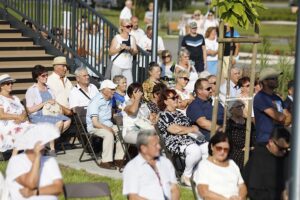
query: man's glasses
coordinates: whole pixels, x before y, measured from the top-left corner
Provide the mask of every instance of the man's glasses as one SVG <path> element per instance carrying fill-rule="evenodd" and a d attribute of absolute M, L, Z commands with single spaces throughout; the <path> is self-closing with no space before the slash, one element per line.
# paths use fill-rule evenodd
<path fill-rule="evenodd" d="M 216 151 L 219 152 L 224 151 L 224 153 L 228 153 L 229 152 L 229 148 L 225 147 L 217 146 L 215 146 Z"/>
<path fill-rule="evenodd" d="M 168 97 L 167 99 L 172 99 L 174 101 L 178 99 L 179 97 L 180 96 L 176 95 L 172 97 Z"/>
<path fill-rule="evenodd" d="M 134 26 L 130 25 L 127 25 L 122 27 L 126 27 L 128 29 L 132 28 Z"/>
<path fill-rule="evenodd" d="M 212 87 L 207 87 L 209 88 L 206 88 L 203 90 L 210 91 L 212 90 Z"/>
<path fill-rule="evenodd" d="M 186 77 L 179 77 L 182 79 L 186 81 L 190 81 L 190 79 Z"/>
<path fill-rule="evenodd" d="M 280 152 L 284 152 L 285 153 L 290 151 L 290 147 L 283 147 L 278 144 L 274 139 L 273 142 L 276 146 Z"/>
<path fill-rule="evenodd" d="M 44 78 L 47 77 L 48 77 L 48 73 L 43 74 L 39 75 Z"/>

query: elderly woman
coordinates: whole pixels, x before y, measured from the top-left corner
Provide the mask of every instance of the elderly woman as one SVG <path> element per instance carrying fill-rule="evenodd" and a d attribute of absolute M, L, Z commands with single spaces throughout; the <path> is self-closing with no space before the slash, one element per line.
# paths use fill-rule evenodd
<path fill-rule="evenodd" d="M 168 50 L 163 50 L 162 53 L 161 58 L 162 56 L 162 65 L 161 63 L 162 71 L 161 76 L 165 79 L 172 79 L 173 77 L 174 72 L 175 68 L 175 64 L 172 60 L 172 56 L 170 51 Z"/>
<path fill-rule="evenodd" d="M 63 185 L 62 176 L 58 165 L 54 157 L 43 156 L 44 150 L 44 144 L 49 141 L 47 140 L 50 134 L 51 140 L 59 136 L 58 130 L 53 127 L 55 126 L 48 124 L 41 125 L 37 125 L 24 134 L 31 138 L 30 143 L 26 137 L 19 138 L 16 143 L 23 145 L 24 152 L 11 157 L 8 163 L 6 171 L 6 182 L 11 199 L 18 200 L 58 200 L 57 196 L 63 192 Z M 40 134 L 44 134 L 44 136 L 37 136 Z"/>
<path fill-rule="evenodd" d="M 179 111 L 176 110 L 178 106 L 178 96 L 175 90 L 167 89 L 162 95 L 159 101 L 159 106 L 162 111 L 159 115 L 158 123 L 157 124 L 159 129 L 164 139 L 167 149 L 174 154 L 185 156 L 185 168 L 181 180 L 182 183 L 188 186 L 191 186 L 190 179 L 192 175 L 193 169 L 201 159 L 207 157 L 207 143 L 204 137 L 199 131 L 198 127 L 192 124 L 191 120 Z M 196 139 L 189 135 L 193 133 L 201 135 Z"/>
<path fill-rule="evenodd" d="M 0 127 L 1 131 L 0 136 L 0 151 L 3 152 L 14 148 L 14 141 L 17 136 L 24 133 L 30 126 L 27 120 L 27 115 L 25 110 L 18 97 L 11 95 L 13 84 L 16 81 L 7 74 L 0 75 Z M 17 155 L 17 151 L 18 150 L 14 149 L 13 155 Z"/>
<path fill-rule="evenodd" d="M 182 70 L 177 73 L 176 72 L 175 80 L 176 84 L 175 86 L 175 90 L 179 96 L 178 109 L 184 113 L 185 115 L 187 106 L 194 100 L 194 98 L 190 92 L 185 89 L 185 88 L 189 81 L 189 74 L 187 71 L 183 70 Z"/>
<path fill-rule="evenodd" d="M 228 114 L 229 118 L 227 123 L 226 132 L 228 135 L 229 140 L 231 144 L 231 150 L 229 156 L 230 158 L 234 160 L 241 170 L 243 169 L 244 161 L 245 140 L 246 134 L 246 120 L 243 116 L 243 110 L 245 106 L 245 104 L 240 100 L 236 100 L 234 101 L 230 101 L 228 107 Z M 254 146 L 255 138 L 253 133 L 251 133 L 251 137 L 250 146 Z"/>
<path fill-rule="evenodd" d="M 150 102 L 153 97 L 152 93 L 153 89 L 153 88 L 156 84 L 161 83 L 160 78 L 161 74 L 161 70 L 160 66 L 156 63 L 154 62 L 150 62 L 149 65 L 148 72 L 149 76 L 148 79 L 145 80 L 142 85 L 144 93 L 144 100 L 148 102 L 149 100 Z"/>
<path fill-rule="evenodd" d="M 189 51 L 186 48 L 182 47 L 179 53 L 179 61 L 177 65 L 175 67 L 175 76 L 179 71 L 183 70 L 188 72 L 189 74 L 189 80 L 190 80 L 185 89 L 190 92 L 192 93 L 194 89 L 194 85 L 196 81 L 198 78 L 198 74 L 194 66 L 190 60 L 190 55 Z"/>
<path fill-rule="evenodd" d="M 71 121 L 68 117 L 61 114 L 54 115 L 44 115 L 42 110 L 45 105 L 55 105 L 55 104 L 59 106 L 55 100 L 53 94 L 46 84 L 48 76 L 48 73 L 45 67 L 41 65 L 36 65 L 32 71 L 32 77 L 35 82 L 26 92 L 25 96 L 26 100 L 26 107 L 29 114 L 30 121 L 33 123 L 37 123 L 44 122 L 50 123 L 56 126 L 62 133 L 66 131 L 70 126 Z M 53 140 L 50 144 L 50 150 L 49 154 L 55 156 L 55 145 Z"/>
<path fill-rule="evenodd" d="M 240 171 L 238 167 L 233 160 L 228 159 L 228 155 L 230 150 L 230 146 L 228 136 L 223 133 L 216 133 L 210 140 L 208 149 L 210 155 L 207 159 L 203 159 L 196 170 L 194 176 L 194 181 L 196 182 L 197 188 L 198 193 L 201 199 L 207 199 L 242 200 L 246 200 L 247 190 L 242 177 Z"/>
<path fill-rule="evenodd" d="M 112 98 L 112 102 L 113 114 L 119 115 L 123 115 L 121 113 L 124 106 L 126 93 L 127 85 L 127 78 L 122 75 L 115 75 L 117 76 L 113 77 L 113 81 L 117 86 L 116 90 Z"/>
<path fill-rule="evenodd" d="M 114 77 L 116 75 L 122 75 L 126 77 L 127 79 L 127 83 L 130 84 L 133 82 L 132 71 L 132 66 L 133 56 L 137 54 L 138 50 L 137 49 L 136 41 L 134 37 L 130 37 L 129 33 L 131 32 L 132 26 L 131 21 L 127 19 L 123 19 L 120 23 L 120 34 L 117 34 L 113 39 L 110 46 L 109 53 L 109 54 L 112 58 L 113 63 L 111 73 L 111 77 Z"/>

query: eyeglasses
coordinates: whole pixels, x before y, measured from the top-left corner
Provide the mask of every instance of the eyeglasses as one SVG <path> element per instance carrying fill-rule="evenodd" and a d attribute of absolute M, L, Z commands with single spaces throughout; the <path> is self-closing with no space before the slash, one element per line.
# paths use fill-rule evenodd
<path fill-rule="evenodd" d="M 161 57 L 164 59 L 168 57 L 171 57 L 171 55 L 166 55 Z"/>
<path fill-rule="evenodd" d="M 130 25 L 127 25 L 122 27 L 126 27 L 128 29 L 132 28 L 134 26 Z"/>
<path fill-rule="evenodd" d="M 48 77 L 48 73 L 44 74 L 39 75 L 44 78 L 47 77 Z"/>
<path fill-rule="evenodd" d="M 212 87 L 207 87 L 209 88 L 206 88 L 203 90 L 210 91 L 212 90 Z"/>
<path fill-rule="evenodd" d="M 216 82 L 210 82 L 212 83 L 208 83 L 211 84 L 216 85 Z"/>
<path fill-rule="evenodd" d="M 246 88 L 250 87 L 250 84 L 248 84 L 241 87 L 248 87 Z"/>
<path fill-rule="evenodd" d="M 275 144 L 279 151 L 285 153 L 290 151 L 290 147 L 281 147 L 274 139 L 273 142 Z"/>
<path fill-rule="evenodd" d="M 14 83 L 10 81 L 8 82 L 4 82 L 3 85 L 13 85 Z"/>
<path fill-rule="evenodd" d="M 229 152 L 229 148 L 225 147 L 217 146 L 215 146 L 216 151 L 220 152 L 223 151 L 225 152 L 223 153 L 228 153 Z"/>
<path fill-rule="evenodd" d="M 186 77 L 178 77 L 185 80 L 183 81 L 190 81 L 190 79 Z"/>
<path fill-rule="evenodd" d="M 179 97 L 180 96 L 176 95 L 172 97 L 168 97 L 167 99 L 172 99 L 174 101 L 178 99 Z"/>

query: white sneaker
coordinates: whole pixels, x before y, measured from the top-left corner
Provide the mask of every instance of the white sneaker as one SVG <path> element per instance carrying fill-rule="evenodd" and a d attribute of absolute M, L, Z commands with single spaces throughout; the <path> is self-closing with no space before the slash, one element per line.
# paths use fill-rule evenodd
<path fill-rule="evenodd" d="M 183 175 L 181 177 L 181 183 L 189 187 L 191 187 L 191 185 L 190 178 Z"/>

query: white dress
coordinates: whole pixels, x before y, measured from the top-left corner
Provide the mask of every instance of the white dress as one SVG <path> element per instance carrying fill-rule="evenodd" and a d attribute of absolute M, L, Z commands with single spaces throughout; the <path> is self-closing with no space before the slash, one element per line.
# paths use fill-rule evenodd
<path fill-rule="evenodd" d="M 0 120 L 0 151 L 3 152 L 10 149 L 14 148 L 14 141 L 17 136 L 24 133 L 25 131 L 29 129 L 31 125 L 27 122 L 23 122 L 19 124 L 15 123 L 15 120 Z M 21 115 L 24 110 L 24 108 L 20 101 L 18 97 L 14 96 L 13 95 L 13 99 L 0 95 L 0 106 L 4 111 L 4 112 L 8 114 L 12 114 Z"/>

